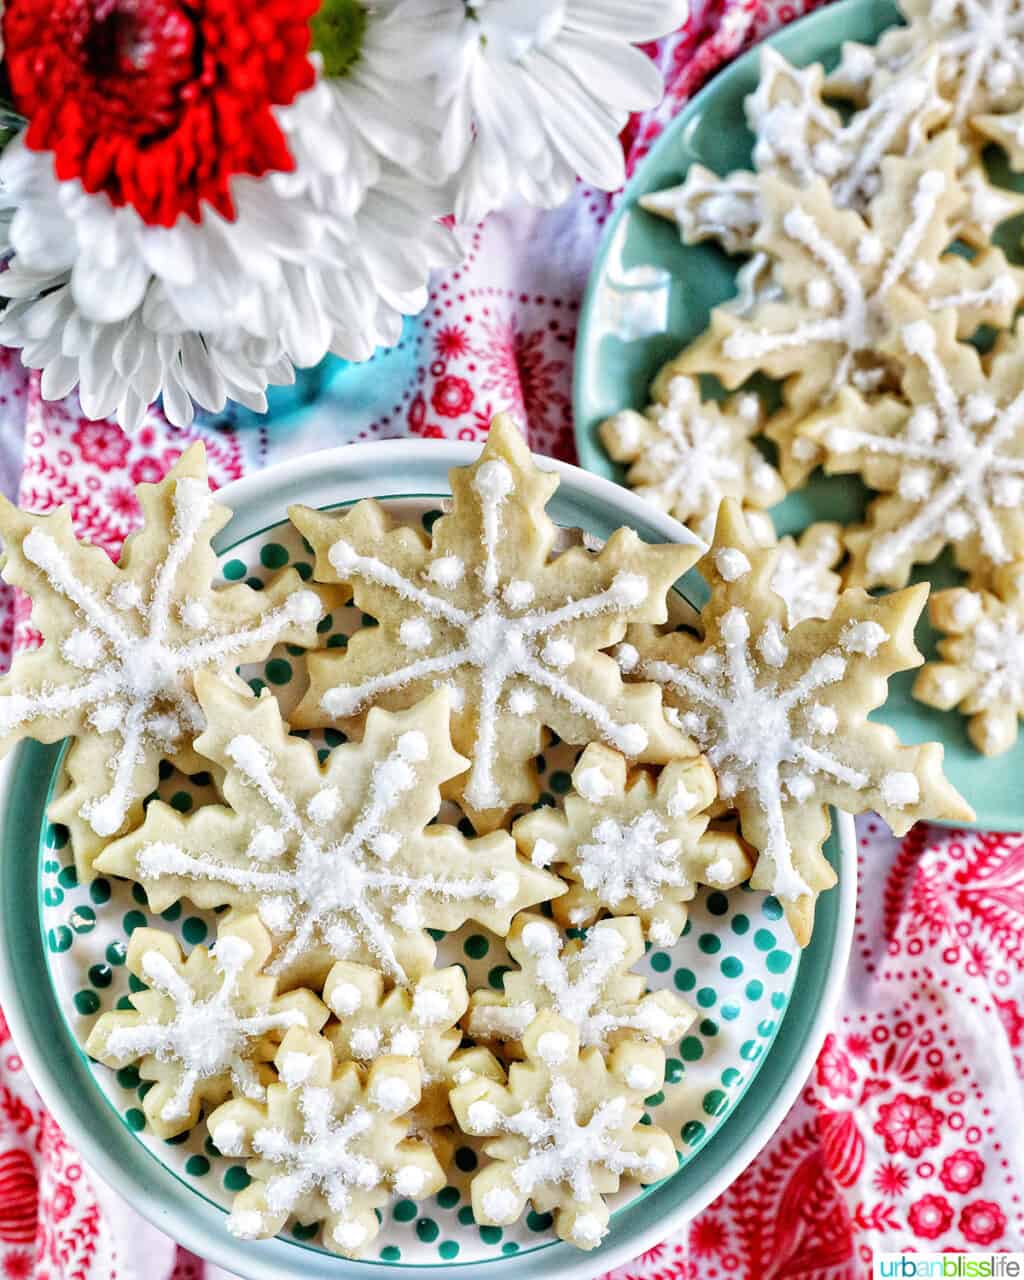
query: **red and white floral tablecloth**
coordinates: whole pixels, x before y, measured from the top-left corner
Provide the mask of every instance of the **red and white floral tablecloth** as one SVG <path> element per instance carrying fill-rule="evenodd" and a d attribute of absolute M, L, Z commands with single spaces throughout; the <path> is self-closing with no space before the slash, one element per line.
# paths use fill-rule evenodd
<path fill-rule="evenodd" d="M 841 1280 L 869 1275 L 873 1251 L 1024 1249 L 1021 1077 L 1024 1073 L 1024 837 L 918 827 L 900 842 L 872 819 L 859 824 L 860 907 L 850 973 L 839 1014 L 800 1099 L 764 1152 L 730 1189 L 685 1230 L 613 1274 L 617 1280 L 743 1276 L 755 1280 Z M 159 478 L 191 438 L 204 437 L 216 484 L 300 452 L 356 439 L 407 434 L 479 440 L 493 411 L 509 407 L 529 423 L 533 448 L 562 457 L 572 457 L 570 382 L 578 302 L 610 199 L 580 187 L 571 205 L 548 215 L 525 211 L 495 216 L 472 235 L 466 264 L 434 281 L 429 306 L 399 348 L 340 381 L 329 404 L 295 424 L 267 429 L 170 428 L 154 410 L 140 434 L 128 439 L 114 425 L 86 421 L 74 401 L 46 405 L 14 355 L 0 352 L 0 486 L 36 511 L 70 503 L 79 532 L 115 553 L 139 515 L 131 486 Z M 89 1172 L 41 1106 L 0 1013 L 0 1280 L 131 1280 L 209 1280 L 222 1275 L 147 1225 Z M 711 73 L 746 45 L 810 6 L 769 0 L 712 0 L 657 51 L 670 89 L 660 109 L 633 122 L 626 139 L 632 168 L 673 113 Z M 33 640 L 24 605 L 0 587 L 0 659 Z"/>

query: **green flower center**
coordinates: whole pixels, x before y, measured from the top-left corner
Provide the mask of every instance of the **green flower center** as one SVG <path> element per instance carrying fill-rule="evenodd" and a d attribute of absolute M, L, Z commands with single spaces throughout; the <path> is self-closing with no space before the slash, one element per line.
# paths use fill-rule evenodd
<path fill-rule="evenodd" d="M 367 20 L 367 16 L 360 0 L 324 0 L 311 22 L 312 48 L 322 55 L 324 75 L 334 78 L 344 76 L 360 56 Z"/>

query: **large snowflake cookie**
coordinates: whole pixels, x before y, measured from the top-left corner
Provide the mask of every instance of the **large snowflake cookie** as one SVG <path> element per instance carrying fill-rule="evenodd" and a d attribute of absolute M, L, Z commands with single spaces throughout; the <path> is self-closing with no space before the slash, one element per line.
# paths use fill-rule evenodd
<path fill-rule="evenodd" d="M 324 983 L 323 998 L 338 1020 L 326 1033 L 340 1060 L 352 1060 L 365 1064 L 384 1056 L 407 1056 L 417 1058 L 421 1064 L 423 1093 L 415 1118 L 416 1128 L 428 1130 L 450 1121 L 447 1096 L 453 1070 L 452 1059 L 461 1046 L 462 1034 L 458 1024 L 466 1011 L 469 999 L 464 970 L 458 966 L 429 970 L 408 987 L 388 986 L 382 973 L 370 966 L 341 960 L 332 967 Z"/>
<path fill-rule="evenodd" d="M 260 972 L 272 951 L 270 935 L 253 915 L 221 923 L 213 950 L 198 946 L 185 959 L 175 938 L 157 929 L 141 928 L 132 933 L 126 957 L 126 969 L 146 987 L 129 996 L 134 1009 L 105 1013 L 97 1020 L 85 1044 L 88 1054 L 116 1070 L 138 1061 L 142 1078 L 153 1083 L 142 1103 L 150 1127 L 161 1138 L 170 1139 L 195 1125 L 202 1105 L 216 1105 L 233 1093 L 263 1101 L 267 1083 L 274 1078 L 268 1065 L 289 1028 L 297 1027 L 317 1032 L 329 1018 L 328 1008 L 309 990 L 297 989 L 278 996 L 276 980 Z"/>
<path fill-rule="evenodd" d="M 914 698 L 945 711 L 956 707 L 969 718 L 966 732 L 979 752 L 990 757 L 1005 752 L 1016 743 L 1019 719 L 1024 717 L 1024 560 L 1019 560 L 996 570 L 987 589 L 954 588 L 936 593 L 931 599 L 930 616 L 933 626 L 947 634 L 937 642 L 940 660 L 926 664 L 918 675 L 913 690 Z"/>
<path fill-rule="evenodd" d="M 141 881 L 156 912 L 185 895 L 201 907 L 233 906 L 256 911 L 275 936 L 276 952 L 267 971 L 310 983 L 321 980 L 335 959 L 370 960 L 398 983 L 408 982 L 431 967 L 435 950 L 425 928 L 453 929 L 472 918 L 503 935 L 517 910 L 557 895 L 564 887 L 556 877 L 516 857 L 514 841 L 504 831 L 470 841 L 451 825 L 429 825 L 441 806 L 439 785 L 466 769 L 466 760 L 453 751 L 449 735 L 447 694 L 442 690 L 397 715 L 375 707 L 367 716 L 363 741 L 337 747 L 322 767 L 313 744 L 290 735 L 273 696 L 253 697 L 246 686 L 200 674 L 195 687 L 208 723 L 196 749 L 225 771 L 222 786 L 226 806 L 208 804 L 186 819 L 158 800 L 149 806 L 143 827 L 110 845 L 97 861 L 97 869 Z"/>
<path fill-rule="evenodd" d="M 903 397 L 865 397 L 853 388 L 845 388 L 834 404 L 809 418 L 800 430 L 824 449 L 826 471 L 860 472 L 868 485 L 884 494 L 870 505 L 866 526 L 846 531 L 845 541 L 852 554 L 847 580 L 866 586 L 904 586 L 915 563 L 931 561 L 949 543 L 961 568 L 981 571 L 1005 564 L 1024 553 L 1024 328 L 1000 335 L 992 353 L 983 359 L 972 345 L 957 342 L 953 313 L 931 314 L 917 299 L 901 293 L 893 301 L 898 322 L 887 348 L 903 362 Z"/>
<path fill-rule="evenodd" d="M 620 642 L 629 622 L 665 620 L 667 589 L 697 558 L 693 546 L 646 546 L 631 529 L 619 529 L 597 555 L 579 546 L 552 557 L 557 530 L 543 509 L 559 484 L 555 473 L 538 468 L 512 419 L 500 414 L 492 424 L 486 446 L 474 466 L 452 471 L 453 509 L 434 524 L 430 538 L 406 527 L 395 528 L 376 502 L 363 502 L 341 518 L 304 508 L 292 509 L 292 519 L 316 550 L 316 576 L 321 581 L 352 584 L 356 604 L 381 625 L 355 634 L 345 651 L 310 655 L 310 690 L 294 713 L 294 722 L 305 727 L 352 721 L 371 704 L 404 708 L 440 684 L 451 691 L 453 741 L 471 765 L 457 792 L 479 829 L 497 826 L 512 805 L 535 800 L 539 791 L 534 760 L 542 747 L 543 725 L 570 743 L 605 740 L 633 758 L 661 762 L 685 751 L 685 744 L 664 719 L 659 692 L 654 685 L 623 686 L 615 660 L 600 651 Z"/>
<path fill-rule="evenodd" d="M 377 1210 L 395 1196 L 422 1198 L 437 1191 L 446 1183 L 444 1174 L 428 1144 L 408 1137 L 408 1117 L 420 1097 L 420 1069 L 415 1057 L 380 1057 L 366 1071 L 350 1061 L 337 1066 L 330 1044 L 323 1037 L 295 1029 L 287 1034 L 274 1059 L 280 1081 L 268 1086 L 265 1104 L 239 1099 L 224 1103 L 209 1118 L 210 1137 L 222 1154 L 246 1158 L 250 1182 L 234 1199 L 227 1227 L 241 1239 L 266 1238 L 279 1232 L 292 1214 L 302 1223 L 321 1222 L 323 1245 L 337 1253 L 356 1257 L 379 1232 Z"/>
<path fill-rule="evenodd" d="M 514 920 L 506 943 L 509 953 L 520 967 L 505 974 L 501 993 L 484 988 L 473 992 L 464 1027 L 475 1041 L 520 1041 L 540 1009 L 550 1008 L 576 1026 L 583 1048 L 597 1047 L 605 1052 L 624 1039 L 650 1040 L 662 1044 L 681 1038 L 696 1017 L 695 1011 L 671 991 L 648 992 L 643 977 L 628 971 L 645 955 L 643 927 L 636 917 L 602 920 L 587 931 L 585 938 L 566 941 L 556 924 L 535 913 L 523 913 Z"/>
<path fill-rule="evenodd" d="M 580 1051 L 579 1033 L 572 1022 L 549 1009 L 541 1012 L 522 1036 L 526 1061 L 511 1064 L 507 1084 L 480 1077 L 454 1088 L 449 1099 L 462 1129 L 471 1136 L 485 1138 L 484 1152 L 493 1159 L 471 1181 L 471 1196 L 475 1220 L 482 1225 L 510 1225 L 521 1216 L 529 1200 L 537 1212 L 554 1212 L 555 1233 L 582 1249 L 595 1248 L 607 1233 L 610 1214 L 604 1196 L 617 1190 L 623 1176 L 648 1185 L 675 1171 L 677 1162 L 671 1138 L 653 1124 L 641 1124 L 643 1096 L 658 1089 L 664 1075 L 664 1054 L 655 1044 L 626 1039 L 615 1046 L 606 1061 L 597 1047 Z"/>
<path fill-rule="evenodd" d="M 85 878 L 104 839 L 142 820 L 142 799 L 156 787 L 161 758 L 175 758 L 186 768 L 201 769 L 190 747 L 205 721 L 192 689 L 197 671 L 224 670 L 264 658 L 279 641 L 313 645 L 324 608 L 318 591 L 305 588 L 294 570 L 286 570 L 259 592 L 244 584 L 213 590 L 216 560 L 209 541 L 231 516 L 229 510 L 215 502 L 208 486 L 204 449 L 199 443 L 186 452 L 160 484 L 137 486 L 145 526 L 127 541 L 116 566 L 101 548 L 76 542 L 68 508 L 44 517 L 27 514 L 0 499 L 0 530 L 4 543 L 4 578 L 33 597 L 33 624 L 44 634 L 43 648 L 17 657 L 9 674 L 0 681 L 0 750 L 27 736 L 50 743 L 69 735 L 76 740 L 66 764 L 70 785 L 53 810 L 53 819 L 71 826 L 79 872 Z"/>
<path fill-rule="evenodd" d="M 952 308 L 960 336 L 968 337 L 982 324 L 1007 325 L 1021 294 L 1021 275 L 996 248 L 985 249 L 969 260 L 946 251 L 953 237 L 953 220 L 964 201 L 964 190 L 956 179 L 957 137 L 946 131 L 909 158 L 887 157 L 881 161 L 882 182 L 865 215 L 837 207 L 828 184 L 820 178 L 799 189 L 772 174 L 762 176 L 762 220 L 753 244 L 772 258 L 784 298 L 760 303 L 746 316 L 720 306 L 712 314 L 710 329 L 680 356 L 681 371 L 713 373 L 731 390 L 759 371 L 785 381 L 787 404 L 803 413 L 848 385 L 868 392 L 893 381 L 893 362 L 878 355 L 879 346 L 893 333 L 892 294 L 898 284 L 915 292 L 930 311 Z"/>
<path fill-rule="evenodd" d="M 885 701 L 888 676 L 920 664 L 912 633 L 928 593 L 922 585 L 873 600 L 858 588 L 842 592 L 829 620 L 809 619 L 789 628 L 784 601 L 770 589 L 778 551 L 755 543 L 737 506 L 726 502 L 721 511 L 713 547 L 702 567 L 711 586 L 711 597 L 701 614 L 704 636 L 636 634 L 640 673 L 661 683 L 681 725 L 706 753 L 716 773 L 721 799 L 737 807 L 743 835 L 759 854 L 750 884 L 771 891 L 781 900 L 798 942 L 805 945 L 810 936 L 816 896 L 836 879 L 821 850 L 830 829 L 829 804 L 853 814 L 876 809 L 898 834 L 920 818 L 970 819 L 972 811 L 943 777 L 941 745 L 902 746 L 890 728 L 868 721 L 868 713 Z"/>
<path fill-rule="evenodd" d="M 558 919 L 577 927 L 591 923 L 605 910 L 616 916 L 638 916 L 649 939 L 660 947 L 675 944 L 687 920 L 686 904 L 695 896 L 699 883 L 727 890 L 747 879 L 753 866 L 743 843 L 732 834 L 708 829 L 709 809 L 718 793 L 712 769 L 702 757 L 672 762 L 655 779 L 648 769 L 629 770 L 626 759 L 600 744 L 591 744 L 582 754 L 572 774 L 573 789 L 565 798 L 564 811 L 545 806 L 519 819 L 511 830 L 520 849 L 536 864 L 551 865 L 569 884 L 568 892 L 551 905 Z M 627 669 L 635 670 L 640 658 L 629 645 Z"/>
<path fill-rule="evenodd" d="M 771 507 L 786 495 L 782 479 L 752 440 L 761 429 L 763 417 L 759 397 L 749 392 L 737 396 L 729 402 L 702 401 L 698 379 L 676 374 L 669 364 L 651 389 L 656 401 L 640 413 L 627 408 L 600 424 L 600 437 L 612 460 L 630 464 L 625 480 L 638 494 L 690 527 L 702 538 L 710 537 L 719 504 L 727 495 L 757 509 Z"/>

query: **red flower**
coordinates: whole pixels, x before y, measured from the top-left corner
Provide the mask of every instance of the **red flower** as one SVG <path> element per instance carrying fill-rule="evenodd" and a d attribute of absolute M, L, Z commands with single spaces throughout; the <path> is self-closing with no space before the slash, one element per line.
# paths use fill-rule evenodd
<path fill-rule="evenodd" d="M 33 1273 L 33 1258 L 31 1252 L 18 1250 L 6 1252 L 0 1262 L 5 1280 L 29 1280 Z"/>
<path fill-rule="evenodd" d="M 998 1205 L 991 1201 L 979 1200 L 966 1206 L 961 1212 L 958 1225 L 965 1238 L 973 1244 L 986 1246 L 991 1244 L 1002 1235 L 1006 1225 L 1005 1215 Z"/>
<path fill-rule="evenodd" d="M 690 1226 L 689 1243 L 691 1250 L 695 1256 L 702 1257 L 722 1252 L 726 1243 L 726 1228 L 721 1219 L 708 1215 L 702 1215 Z"/>
<path fill-rule="evenodd" d="M 884 1137 L 886 1150 L 890 1154 L 902 1151 L 912 1158 L 916 1158 L 928 1147 L 938 1145 L 944 1115 L 934 1107 L 927 1096 L 916 1098 L 902 1092 L 894 1100 L 879 1107 L 879 1117 L 874 1126 L 874 1131 Z"/>
<path fill-rule="evenodd" d="M 432 393 L 431 403 L 435 411 L 445 417 L 456 418 L 469 411 L 473 403 L 473 390 L 465 379 L 451 375 L 446 375 L 438 380 Z"/>
<path fill-rule="evenodd" d="M 893 1161 L 885 1161 L 878 1168 L 872 1180 L 873 1188 L 887 1198 L 894 1199 L 898 1198 L 904 1194 L 909 1184 L 910 1174 L 905 1168 Z"/>
<path fill-rule="evenodd" d="M 25 142 L 32 151 L 53 151 L 58 179 L 79 178 L 88 192 L 104 192 L 114 205 L 134 207 L 146 223 L 172 226 L 181 212 L 198 222 L 204 200 L 228 218 L 235 216 L 228 183 L 233 174 L 261 175 L 273 170 L 291 170 L 294 163 L 271 107 L 289 103 L 313 82 L 314 72 L 307 55 L 310 37 L 308 19 L 318 6 L 315 0 L 251 0 L 245 7 L 228 0 L 9 0 L 3 20 L 6 61 L 16 107 L 30 120 Z"/>
<path fill-rule="evenodd" d="M 834 1034 L 829 1034 L 818 1057 L 816 1071 L 818 1084 L 825 1088 L 834 1096 L 855 1097 L 853 1088 L 858 1078 L 847 1055 L 839 1046 L 837 1038 Z"/>
<path fill-rule="evenodd" d="M 110 488 L 107 492 L 107 500 L 112 512 L 125 518 L 133 518 L 139 514 L 139 505 L 133 488 L 125 485 Z"/>
<path fill-rule="evenodd" d="M 940 1180 L 947 1191 L 961 1194 L 965 1194 L 978 1186 L 983 1181 L 985 1166 L 983 1161 L 976 1152 L 966 1149 L 959 1149 L 944 1159 L 939 1175 Z"/>
<path fill-rule="evenodd" d="M 435 350 L 438 356 L 445 361 L 465 355 L 469 350 L 469 343 L 465 331 L 456 326 L 445 326 L 439 330 L 435 338 Z"/>
<path fill-rule="evenodd" d="M 142 457 L 132 464 L 130 471 L 130 476 L 133 484 L 149 483 L 154 484 L 162 480 L 167 469 L 153 457 Z"/>
<path fill-rule="evenodd" d="M 130 447 L 129 442 L 123 431 L 115 424 L 104 421 L 83 421 L 70 437 L 71 443 L 77 446 L 85 462 L 92 463 L 105 472 L 124 466 Z"/>
<path fill-rule="evenodd" d="M 927 1239 L 934 1239 L 943 1234 L 949 1227 L 953 1218 L 953 1209 L 945 1198 L 937 1195 L 927 1194 L 913 1204 L 908 1213 L 908 1222 L 915 1235 Z"/>

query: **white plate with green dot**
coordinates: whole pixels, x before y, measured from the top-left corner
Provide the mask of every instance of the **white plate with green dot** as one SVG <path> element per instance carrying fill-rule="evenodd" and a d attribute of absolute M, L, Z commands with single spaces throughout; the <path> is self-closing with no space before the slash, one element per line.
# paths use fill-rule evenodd
<path fill-rule="evenodd" d="M 729 894 L 704 889 L 693 903 L 684 935 L 673 949 L 650 949 L 639 967 L 650 987 L 677 990 L 699 1011 L 687 1036 L 667 1049 L 666 1082 L 647 1099 L 647 1117 L 671 1132 L 679 1151 L 680 1171 L 652 1189 L 624 1188 L 614 1199 L 610 1237 L 579 1274 L 593 1275 L 672 1228 L 667 1214 L 695 1211 L 705 1192 L 736 1173 L 768 1136 L 777 1107 L 803 1083 L 793 1063 L 809 1065 L 824 1029 L 824 1012 L 833 1000 L 848 941 L 853 893 L 827 894 L 812 949 L 801 957 L 775 898 L 745 888 Z M 366 1262 L 349 1263 L 319 1249 L 316 1224 L 292 1222 L 276 1242 L 237 1242 L 222 1225 L 232 1194 L 248 1182 L 244 1166 L 219 1154 L 200 1124 L 190 1133 L 165 1143 L 147 1131 L 140 1102 L 147 1087 L 132 1066 L 117 1073 L 83 1059 L 93 1096 L 94 1130 L 117 1129 L 143 1158 L 149 1185 L 157 1171 L 174 1190 L 180 1237 L 242 1275 L 341 1275 L 373 1265 L 491 1271 L 501 1261 L 504 1274 L 543 1275 L 556 1265 L 570 1275 L 584 1259 L 554 1238 L 549 1215 L 530 1214 L 513 1228 L 477 1227 L 469 1205 L 468 1185 L 482 1158 L 478 1142 L 460 1139 L 445 1189 L 424 1201 L 397 1200 L 383 1210 L 381 1231 Z M 155 917 L 140 886 L 112 879 L 78 885 L 65 830 L 40 819 L 36 825 L 42 961 L 50 982 L 62 1038 L 78 1047 L 101 1012 L 125 1006 L 135 981 L 123 969 L 127 940 L 134 929 L 148 924 L 174 933 L 187 948 L 211 939 L 218 913 L 193 910 L 186 899 Z M 221 538 L 221 576 L 259 588 L 272 573 L 290 563 L 308 577 L 312 558 L 298 533 L 285 523 L 261 524 L 255 511 L 239 512 Z M 594 519 L 592 494 L 574 495 L 552 513 L 558 521 L 605 537 L 617 524 L 629 523 L 650 540 L 672 538 L 678 526 L 654 512 L 620 511 L 630 496 L 587 475 L 583 489 L 596 490 L 605 507 L 610 489 L 617 508 Z M 501 987 L 510 960 L 499 938 L 472 924 L 439 940 L 439 963 L 463 964 L 471 986 Z M 269 686 L 287 713 L 304 689 L 304 653 L 295 646 L 279 646 L 265 663 L 242 671 L 255 690 Z M 186 777 L 165 766 L 157 794 L 184 814 L 214 796 L 207 774 Z M 545 804 L 561 804 L 578 751 L 556 742 L 541 761 Z M 351 488 L 332 495 L 318 472 L 309 492 L 286 491 L 263 515 L 279 516 L 285 504 L 298 498 L 322 506 L 340 505 L 354 496 Z M 371 620 L 346 606 L 322 623 L 323 643 L 334 648 Z M 390 498 L 385 503 L 398 519 L 430 525 L 438 513 L 438 498 Z M 846 819 L 828 851 L 848 883 L 853 872 Z M 329 729 L 313 736 L 323 758 L 344 736 Z M 446 489 L 441 468 L 431 467 L 434 493 Z M 58 754 L 50 750 L 50 786 L 59 778 Z M 753 1082 L 770 1074 L 773 1081 L 761 1098 Z M 92 1132 L 82 1142 L 74 1122 L 67 1127 L 88 1152 Z M 447 466 L 455 449 L 435 446 Z M 361 447 L 328 455 L 342 461 Z M 458 450 L 461 464 L 472 459 L 472 450 Z"/>

